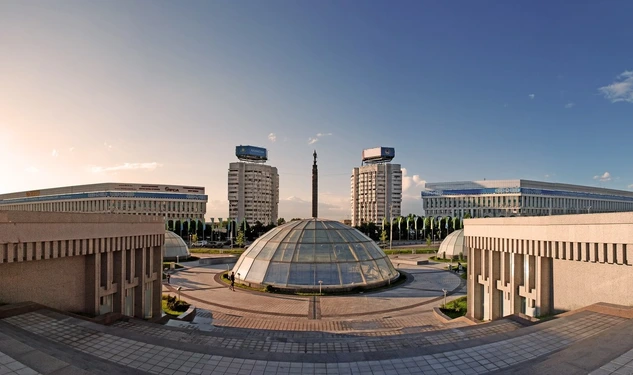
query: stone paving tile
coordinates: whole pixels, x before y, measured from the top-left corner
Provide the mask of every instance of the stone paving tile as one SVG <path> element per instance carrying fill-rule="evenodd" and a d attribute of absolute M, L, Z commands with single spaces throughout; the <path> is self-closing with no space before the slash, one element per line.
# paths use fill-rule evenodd
<path fill-rule="evenodd" d="M 0 352 L 0 375 L 35 375 L 39 374 L 39 373 L 27 366 L 2 352 Z"/>
<path fill-rule="evenodd" d="M 29 313 L 5 319 L 10 324 L 48 339 L 113 362 L 157 374 L 233 374 L 244 373 L 257 374 L 282 374 L 299 373 L 299 364 L 302 374 L 327 374 L 360 373 L 364 374 L 403 373 L 405 368 L 410 373 L 453 374 L 457 373 L 476 374 L 499 370 L 563 348 L 578 341 L 621 323 L 625 319 L 594 313 L 586 314 L 575 319 L 557 321 L 557 325 L 551 325 L 524 335 L 484 345 L 429 355 L 379 360 L 333 363 L 316 363 L 281 361 L 252 360 L 179 350 L 146 343 L 115 336 L 73 324 L 72 319 L 60 320 L 37 313 Z M 148 357 L 139 357 L 125 364 L 126 358 L 136 347 L 147 349 Z M 613 370 L 613 374 L 627 366 L 628 362 Z M 95 347 L 101 350 L 89 352 L 88 347 Z M 620 363 L 628 358 L 623 356 Z M 508 361 L 499 361 L 501 357 Z"/>
<path fill-rule="evenodd" d="M 590 375 L 598 375 L 619 374 L 633 375 L 633 349 L 632 349 L 596 370 L 591 372 Z"/>
<path fill-rule="evenodd" d="M 203 332 L 189 332 L 177 331 L 134 321 L 115 323 L 115 327 L 141 333 L 147 336 L 159 337 L 170 340 L 242 350 L 254 350 L 270 352 L 301 353 L 341 353 L 364 352 L 380 352 L 388 350 L 396 350 L 405 348 L 420 347 L 465 341 L 500 333 L 514 331 L 522 326 L 518 323 L 509 320 L 504 322 L 471 327 L 467 330 L 452 329 L 419 335 L 410 334 L 405 336 L 398 336 L 386 338 L 350 337 L 338 335 L 330 335 L 326 337 L 318 337 L 318 341 L 302 338 L 300 342 L 275 342 L 280 339 L 278 331 L 266 331 L 262 337 L 253 337 L 253 331 L 248 332 L 242 337 L 219 337 Z M 332 342 L 326 339 L 337 340 Z"/>

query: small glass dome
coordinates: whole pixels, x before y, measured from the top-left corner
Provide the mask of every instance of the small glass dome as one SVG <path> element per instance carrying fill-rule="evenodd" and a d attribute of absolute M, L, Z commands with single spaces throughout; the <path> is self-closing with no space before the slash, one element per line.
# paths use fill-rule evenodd
<path fill-rule="evenodd" d="M 464 232 L 462 228 L 461 230 L 457 230 L 448 235 L 442 242 L 438 250 L 438 256 L 442 256 L 449 258 L 454 257 L 452 258 L 458 257 L 461 252 L 464 257 L 468 255 L 464 243 Z"/>
<path fill-rule="evenodd" d="M 239 281 L 261 285 L 270 285 L 280 289 L 295 290 L 318 290 L 320 286 L 325 290 L 348 290 L 359 287 L 368 288 L 384 285 L 400 276 L 386 255 L 375 242 L 357 230 L 338 222 L 318 219 L 306 219 L 285 224 L 271 230 L 255 241 L 241 256 L 233 269 Z"/>
<path fill-rule="evenodd" d="M 164 248 L 163 257 L 165 261 L 173 261 L 186 259 L 190 257 L 190 253 L 188 248 L 186 244 L 182 238 L 176 234 L 170 231 L 166 231 L 165 236 L 165 243 Z"/>

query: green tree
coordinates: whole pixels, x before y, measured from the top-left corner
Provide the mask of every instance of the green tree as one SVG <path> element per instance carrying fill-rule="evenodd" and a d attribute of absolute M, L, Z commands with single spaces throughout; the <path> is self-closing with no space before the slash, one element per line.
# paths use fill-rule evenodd
<path fill-rule="evenodd" d="M 291 221 L 296 221 L 303 220 L 301 218 L 292 218 Z"/>
<path fill-rule="evenodd" d="M 286 223 L 285 219 L 283 218 L 279 218 L 277 221 L 277 226 L 280 226 Z"/>
<path fill-rule="evenodd" d="M 386 230 L 382 230 L 380 237 L 380 242 L 385 243 L 387 240 L 387 232 Z"/>
<path fill-rule="evenodd" d="M 472 217 L 471 216 L 470 212 L 466 212 L 463 217 L 464 219 L 468 219 Z"/>
<path fill-rule="evenodd" d="M 245 237 L 244 233 L 242 229 L 240 229 L 237 234 L 236 241 L 237 246 L 239 247 L 243 247 L 245 242 Z"/>

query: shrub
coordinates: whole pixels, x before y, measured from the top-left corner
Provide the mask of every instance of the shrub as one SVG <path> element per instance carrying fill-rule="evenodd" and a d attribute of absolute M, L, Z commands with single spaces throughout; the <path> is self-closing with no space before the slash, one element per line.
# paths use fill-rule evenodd
<path fill-rule="evenodd" d="M 460 262 L 464 260 L 463 252 L 460 252 L 459 255 L 459 260 Z"/>
<path fill-rule="evenodd" d="M 170 310 L 178 312 L 185 312 L 190 306 L 190 304 L 181 300 L 176 300 L 178 299 L 174 296 L 168 295 L 162 298 L 167 300 L 167 306 Z"/>
<path fill-rule="evenodd" d="M 429 236 L 427 236 L 426 241 L 427 246 L 431 246 L 432 242 L 431 237 Z"/>

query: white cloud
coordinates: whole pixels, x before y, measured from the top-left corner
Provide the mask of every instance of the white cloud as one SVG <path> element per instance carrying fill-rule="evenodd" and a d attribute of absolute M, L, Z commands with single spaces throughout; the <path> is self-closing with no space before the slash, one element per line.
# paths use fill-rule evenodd
<path fill-rule="evenodd" d="M 611 180 L 611 176 L 609 172 L 605 172 L 605 173 L 601 175 L 597 175 L 593 177 L 594 180 L 598 180 L 602 182 L 610 181 Z"/>
<path fill-rule="evenodd" d="M 154 170 L 159 167 L 163 165 L 155 162 L 150 163 L 125 163 L 121 165 L 109 167 L 104 167 L 96 166 L 91 168 L 92 173 L 115 172 L 129 170 Z"/>
<path fill-rule="evenodd" d="M 569 109 L 575 106 L 575 103 L 571 102 L 568 102 L 564 107 L 567 109 Z"/>
<path fill-rule="evenodd" d="M 633 184 L 631 184 L 629 185 L 628 186 L 629 189 L 633 189 Z"/>
<path fill-rule="evenodd" d="M 274 133 L 270 133 L 268 136 L 268 139 L 272 142 L 276 142 L 277 137 Z"/>
<path fill-rule="evenodd" d="M 316 137 L 310 137 L 308 140 L 308 145 L 314 144 L 320 140 L 320 138 L 328 136 L 332 136 L 332 133 L 318 133 L 317 132 Z"/>
<path fill-rule="evenodd" d="M 73 147 L 71 147 L 67 150 L 72 153 L 73 152 L 75 148 Z"/>
<path fill-rule="evenodd" d="M 106 147 L 108 149 L 112 149 L 112 145 L 107 143 L 108 142 L 104 142 L 104 147 Z"/>
<path fill-rule="evenodd" d="M 410 188 L 417 188 L 422 189 L 425 187 L 426 181 L 424 180 L 418 175 L 409 176 L 406 168 L 401 168 L 402 172 L 402 192 L 403 196 L 405 195 L 409 195 L 412 197 L 420 197 L 420 191 L 413 191 L 412 193 L 406 194 Z"/>
<path fill-rule="evenodd" d="M 27 168 L 24 170 L 28 173 L 34 174 L 39 173 L 39 169 L 38 169 L 35 167 L 32 166 Z"/>
<path fill-rule="evenodd" d="M 535 94 L 530 94 L 528 95 L 530 99 L 534 99 L 535 98 Z"/>
<path fill-rule="evenodd" d="M 605 96 L 606 100 L 607 99 L 614 103 L 622 101 L 633 103 L 633 71 L 626 71 L 616 77 L 616 81 L 606 86 L 601 87 L 597 90 Z"/>
<path fill-rule="evenodd" d="M 58 153 L 56 149 L 53 149 L 51 153 L 52 158 L 53 157 L 57 157 L 58 155 Z"/>

